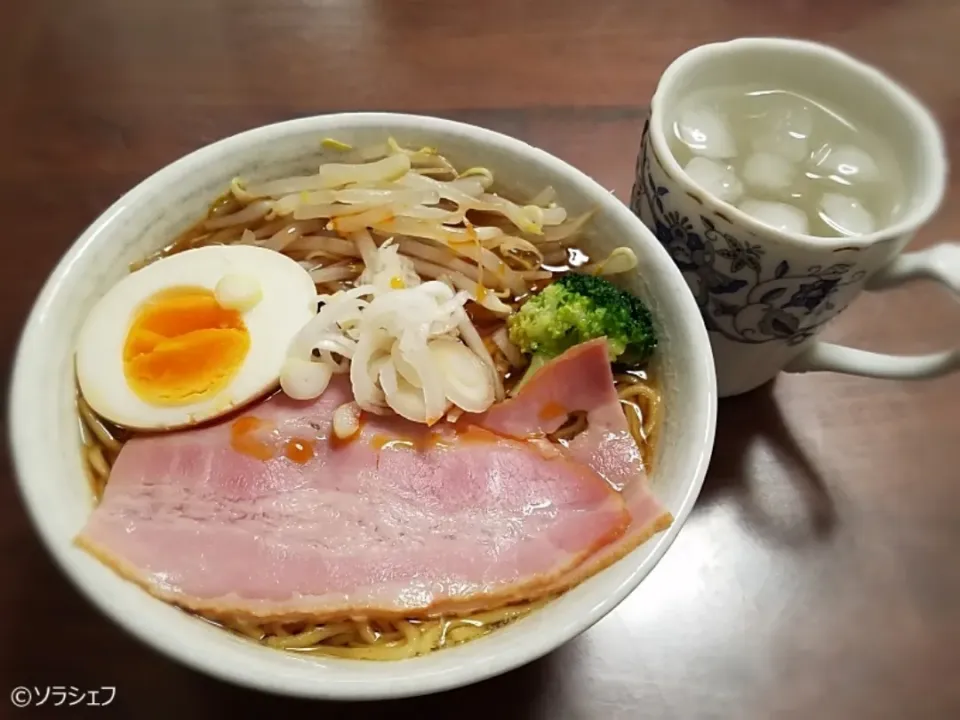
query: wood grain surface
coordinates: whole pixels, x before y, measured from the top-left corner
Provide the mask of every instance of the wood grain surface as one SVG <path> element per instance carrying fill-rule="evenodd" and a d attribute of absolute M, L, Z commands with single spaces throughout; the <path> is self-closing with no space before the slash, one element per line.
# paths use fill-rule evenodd
<path fill-rule="evenodd" d="M 781 378 L 772 385 L 721 404 L 715 454 L 701 498 L 673 548 L 640 588 L 602 622 L 547 658 L 478 686 L 405 702 L 347 705 L 279 699 L 222 684 L 175 665 L 114 628 L 67 583 L 36 541 L 6 464 L 0 490 L 0 716 L 79 716 L 66 707 L 14 711 L 5 696 L 16 685 L 117 686 L 114 705 L 89 717 L 243 717 L 392 718 L 403 717 L 911 719 L 960 718 L 960 376 L 914 384 L 814 374 Z M 876 64 L 907 84 L 931 107 L 946 128 L 954 166 L 960 153 L 960 3 L 953 0 L 481 0 L 9 0 L 0 4 L 0 199 L 3 231 L 0 338 L 5 375 L 26 313 L 45 277 L 76 236 L 123 191 L 177 157 L 216 139 L 267 122 L 336 110 L 387 109 L 455 117 L 515 135 L 565 158 L 626 198 L 645 107 L 666 64 L 692 45 L 742 35 L 792 35 L 830 42 Z M 921 284 L 864 298 L 827 329 L 826 337 L 866 348 L 912 353 L 931 350 L 959 340 L 960 305 L 933 286 Z M 919 247 L 959 232 L 960 190 L 955 181 L 941 214 L 914 242 Z"/>

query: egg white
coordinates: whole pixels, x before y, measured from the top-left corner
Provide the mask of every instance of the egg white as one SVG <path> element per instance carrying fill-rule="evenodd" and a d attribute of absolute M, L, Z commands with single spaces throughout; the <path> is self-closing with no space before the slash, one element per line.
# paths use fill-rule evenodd
<path fill-rule="evenodd" d="M 180 428 L 213 419 L 257 399 L 278 386 L 279 375 L 292 337 L 316 314 L 316 290 L 309 273 L 294 260 L 275 251 L 253 246 L 234 245 L 197 248 L 164 258 L 125 277 L 103 296 L 88 315 L 79 335 L 76 354 L 76 371 L 81 393 L 88 404 L 103 417 L 117 424 L 134 429 L 155 430 Z M 139 308 L 158 292 L 172 288 L 197 287 L 213 292 L 223 276 L 234 274 L 252 277 L 259 281 L 262 297 L 257 304 L 241 314 L 250 338 L 249 349 L 241 365 L 227 385 L 218 393 L 193 403 L 170 406 L 155 405 L 142 400 L 128 385 L 124 371 L 123 350 L 130 327 Z"/>

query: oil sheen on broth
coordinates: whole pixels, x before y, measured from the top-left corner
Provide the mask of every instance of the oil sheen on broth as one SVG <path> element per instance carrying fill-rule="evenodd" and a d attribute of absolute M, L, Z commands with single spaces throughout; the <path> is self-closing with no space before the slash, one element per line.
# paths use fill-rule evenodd
<path fill-rule="evenodd" d="M 706 191 L 768 225 L 791 233 L 825 237 L 862 236 L 889 225 L 900 212 L 905 191 L 899 165 L 887 144 L 860 119 L 786 89 L 750 86 L 726 86 L 693 92 L 668 118 L 667 135 L 670 149 L 689 177 Z"/>

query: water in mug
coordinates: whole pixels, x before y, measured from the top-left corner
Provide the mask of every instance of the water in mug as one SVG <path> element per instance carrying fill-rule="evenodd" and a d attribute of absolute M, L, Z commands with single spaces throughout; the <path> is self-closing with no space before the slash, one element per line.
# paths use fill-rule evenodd
<path fill-rule="evenodd" d="M 850 116 L 787 90 L 740 86 L 705 89 L 689 95 L 668 120 L 673 131 L 667 133 L 672 153 L 694 182 L 708 192 L 766 224 L 792 233 L 829 237 L 864 235 L 891 223 L 899 213 L 904 195 L 903 179 L 893 154 L 881 138 Z"/>

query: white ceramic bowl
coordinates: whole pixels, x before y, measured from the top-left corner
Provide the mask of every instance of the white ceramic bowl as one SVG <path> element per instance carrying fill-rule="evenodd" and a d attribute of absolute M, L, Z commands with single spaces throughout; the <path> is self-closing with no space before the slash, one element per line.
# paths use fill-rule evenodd
<path fill-rule="evenodd" d="M 620 603 L 656 565 L 680 530 L 700 490 L 713 444 L 716 401 L 714 369 L 707 336 L 692 295 L 666 252 L 627 207 L 589 177 L 547 153 L 522 142 L 485 129 L 435 118 L 390 114 L 341 114 L 300 119 L 251 130 L 198 150 L 149 177 L 110 207 L 72 246 L 45 285 L 28 320 L 16 358 L 10 405 L 13 450 L 22 496 L 43 541 L 68 576 L 105 613 L 144 642 L 191 667 L 228 681 L 277 693 L 331 699 L 367 699 L 407 696 L 444 690 L 488 678 L 538 658 L 590 627 Z M 294 171 L 313 172 L 324 154 L 319 141 L 327 135 L 355 145 L 381 142 L 391 135 L 404 144 L 437 146 L 460 167 L 487 165 L 505 185 L 528 196 L 551 184 L 572 214 L 599 206 L 592 230 L 597 248 L 627 243 L 637 252 L 641 274 L 632 279 L 633 289 L 650 303 L 661 333 L 659 360 L 667 410 L 652 487 L 676 518 L 672 527 L 542 610 L 480 640 L 413 660 L 379 663 L 306 657 L 265 648 L 216 628 L 158 600 L 118 576 L 71 543 L 93 507 L 82 465 L 73 396 L 72 347 L 83 317 L 97 298 L 124 274 L 129 263 L 152 252 L 195 221 L 235 175 L 254 180 Z"/>

